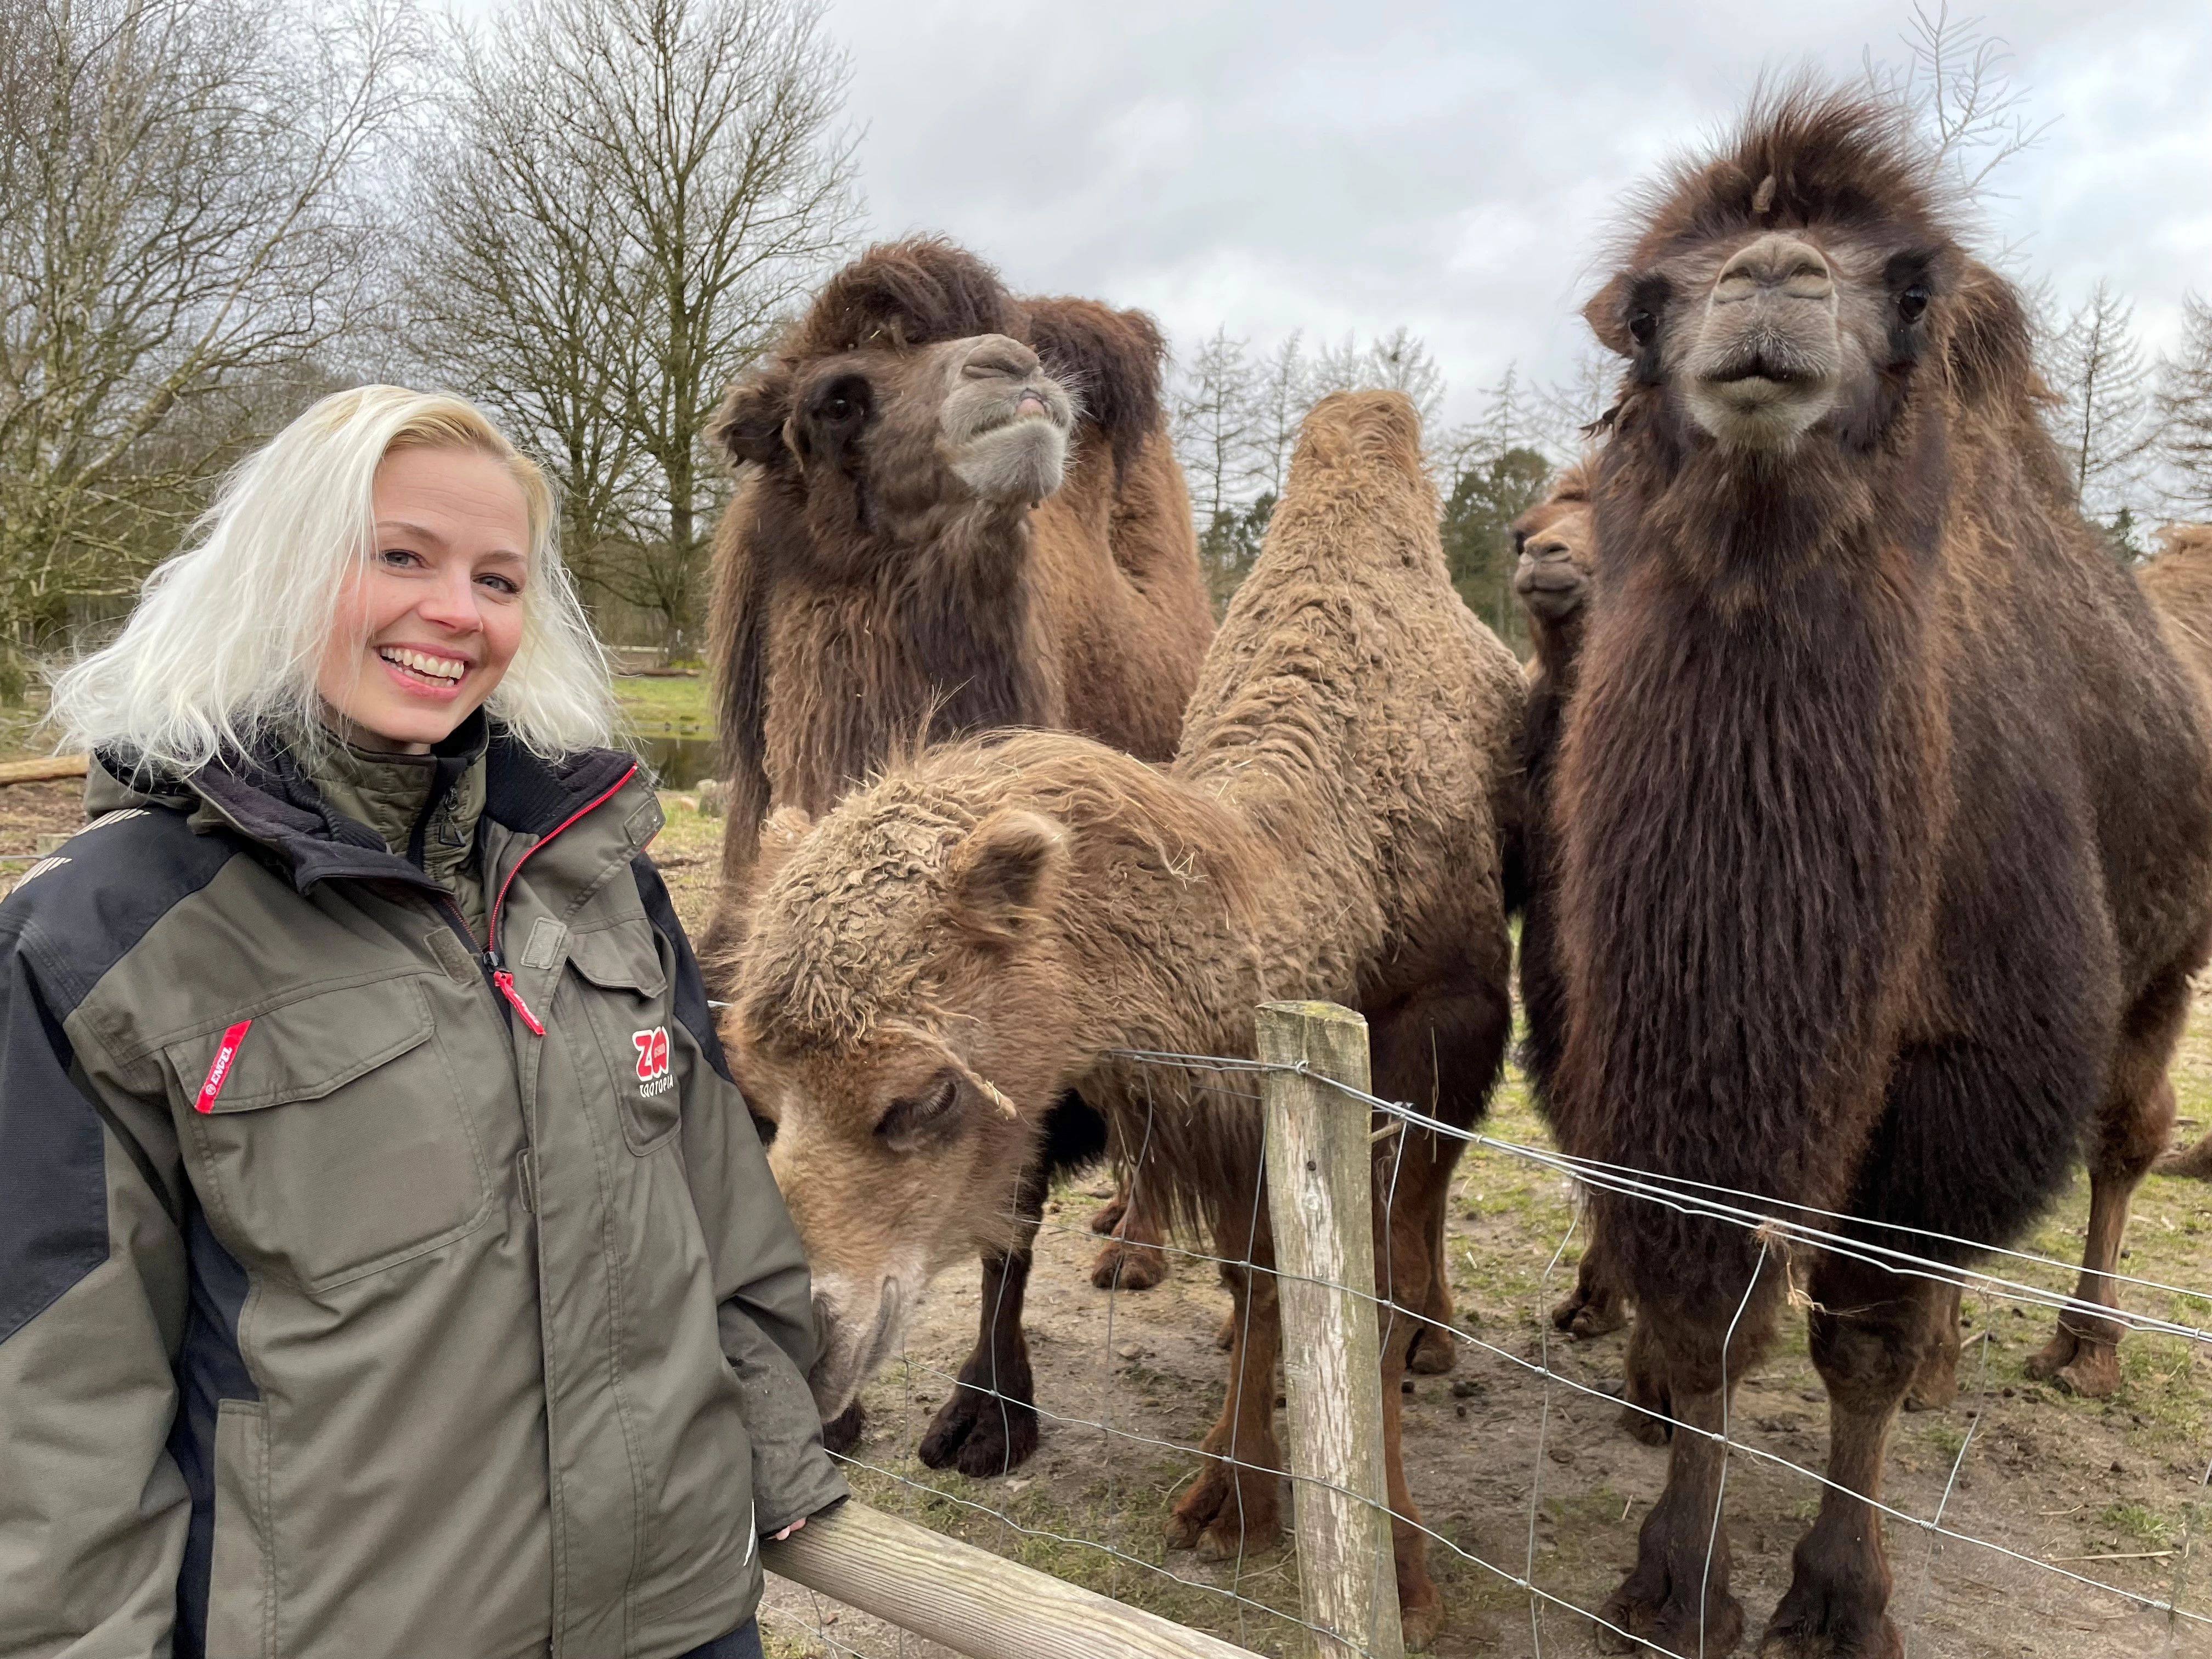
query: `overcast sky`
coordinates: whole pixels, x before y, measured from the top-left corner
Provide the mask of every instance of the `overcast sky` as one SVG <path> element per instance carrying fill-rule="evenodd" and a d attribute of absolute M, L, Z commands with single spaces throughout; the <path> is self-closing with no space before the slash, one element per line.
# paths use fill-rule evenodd
<path fill-rule="evenodd" d="M 1451 383 L 1446 415 L 1466 419 L 1510 361 L 1539 379 L 1565 378 L 1585 343 L 1576 308 L 1598 281 L 1595 251 L 1620 191 L 1667 155 L 1726 126 L 1762 73 L 1811 64 L 1855 77 L 1865 47 L 1897 58 L 1909 4 L 1712 0 L 1690 6 L 1577 0 L 1325 5 L 1132 0 L 1068 5 L 1030 0 L 830 0 L 828 25 L 853 57 L 849 112 L 866 130 L 860 156 L 872 232 L 945 231 L 994 260 L 1018 289 L 1080 293 L 1152 310 L 1185 350 L 1221 322 L 1264 345 L 1297 328 L 1313 340 L 1410 327 L 1428 342 Z M 2136 301 L 2138 324 L 2154 345 L 2172 338 L 2185 290 L 2212 294 L 2212 7 L 2203 0 L 2023 1 L 1986 7 L 1986 28 L 2008 40 L 2034 116 L 2057 119 L 2040 149 L 2007 165 L 1984 241 L 2016 246 L 2014 266 L 2076 296 L 2103 276 Z"/>

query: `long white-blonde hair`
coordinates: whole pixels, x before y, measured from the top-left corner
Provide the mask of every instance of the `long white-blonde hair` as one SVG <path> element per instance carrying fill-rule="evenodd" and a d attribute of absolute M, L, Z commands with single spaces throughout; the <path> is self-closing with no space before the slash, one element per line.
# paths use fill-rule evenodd
<path fill-rule="evenodd" d="M 412 447 L 474 449 L 502 461 L 523 490 L 530 541 L 520 644 L 485 708 L 532 751 L 550 756 L 611 742 L 616 721 L 609 667 L 557 553 L 555 503 L 541 471 L 465 399 L 370 385 L 323 398 L 230 473 L 185 549 L 154 571 L 118 637 L 53 676 L 49 719 L 70 748 L 126 750 L 183 775 L 268 737 L 313 744 L 323 731 L 316 680 L 344 590 L 366 565 L 374 546 L 373 487 L 378 465 L 393 449 Z"/>

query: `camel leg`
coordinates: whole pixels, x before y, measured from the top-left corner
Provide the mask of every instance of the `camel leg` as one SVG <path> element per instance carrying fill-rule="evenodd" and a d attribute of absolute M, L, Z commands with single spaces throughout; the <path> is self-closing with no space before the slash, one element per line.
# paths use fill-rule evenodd
<path fill-rule="evenodd" d="M 2154 1164 L 2151 1172 L 2156 1175 L 2201 1180 L 2212 1180 L 2212 1133 L 2208 1133 L 2187 1147 L 2161 1156 Z"/>
<path fill-rule="evenodd" d="M 1929 1328 L 1919 1364 L 1905 1399 L 1904 1409 L 1911 1412 L 1946 1408 L 1955 1401 L 1959 1389 L 1957 1371 L 1963 1345 L 1960 1322 L 1963 1288 L 1954 1285 L 1937 1287 L 1929 1304 Z"/>
<path fill-rule="evenodd" d="M 1228 1386 L 1220 1415 L 1200 1444 L 1206 1459 L 1197 1480 L 1174 1507 L 1165 1528 L 1170 1547 L 1194 1547 L 1203 1559 L 1221 1559 L 1273 1547 L 1281 1530 L 1280 1457 L 1274 1434 L 1275 1370 L 1279 1352 L 1279 1311 L 1270 1242 L 1261 1233 L 1253 1245 L 1254 1268 L 1227 1271 L 1235 1304 Z"/>
<path fill-rule="evenodd" d="M 2091 1158 L 2091 1207 L 2082 1268 L 2075 1294 L 2077 1302 L 2117 1309 L 2118 1288 L 2108 1276 L 2118 1266 L 2132 1193 L 2167 1143 L 2176 1105 L 2166 1066 L 2187 1017 L 2188 989 L 2185 974 L 2170 970 L 2140 997 L 2124 1024 L 2106 1092 L 2100 1111 L 2098 1139 Z M 2116 1347 L 2122 1330 L 2118 1323 L 2072 1310 L 2060 1314 L 2055 1335 L 2025 1365 L 2030 1376 L 2051 1380 L 2082 1397 L 2098 1398 L 2111 1395 L 2120 1381 Z"/>
<path fill-rule="evenodd" d="M 1732 1651 L 1741 1638 L 1744 1618 L 1739 1603 L 1728 1589 L 1732 1562 L 1724 1517 L 1718 1516 L 1724 1449 L 1705 1433 L 1682 1432 L 1672 1437 L 1667 1485 L 1639 1532 L 1638 1564 L 1601 1609 L 1601 1616 L 1634 1641 L 1602 1628 L 1596 1632 L 1601 1651 L 1633 1652 L 1639 1642 L 1686 1659 L 1716 1659 Z M 1672 1401 L 1676 1419 L 1690 1427 L 1717 1434 L 1723 1428 L 1726 1400 L 1715 1366 L 1706 1387 L 1686 1389 L 1677 1369 Z"/>
<path fill-rule="evenodd" d="M 1879 1512 L 1869 1501 L 1881 1496 L 1885 1448 L 1899 1408 L 1922 1364 L 1923 1351 L 1941 1328 L 1946 1287 L 1844 1258 L 1827 1256 L 1814 1269 L 1810 1332 L 1813 1358 L 1828 1389 L 1831 1415 L 1831 1455 L 1819 1516 L 1794 1551 L 1792 1583 L 1759 1644 L 1759 1659 L 1900 1659 L 1900 1634 L 1886 1613 L 1892 1586 Z"/>
<path fill-rule="evenodd" d="M 1430 1328 L 1403 1310 L 1433 1305 L 1431 1286 L 1422 1282 L 1434 1273 L 1432 1217 L 1443 1215 L 1448 1206 L 1450 1161 L 1440 1160 L 1424 1174 L 1424 1189 L 1388 1221 L 1376 1214 L 1376 1260 L 1390 1263 L 1389 1283 L 1395 1286 L 1395 1302 L 1378 1306 L 1381 1399 L 1382 1402 L 1386 1486 L 1390 1510 L 1395 1571 L 1405 1645 L 1411 1651 L 1431 1646 L 1443 1623 L 1443 1600 L 1426 1568 L 1426 1535 L 1419 1528 L 1420 1515 L 1405 1475 L 1401 1447 L 1402 1383 L 1410 1358 L 1417 1363 L 1421 1346 L 1411 1333 Z"/>
<path fill-rule="evenodd" d="M 1004 1474 L 1027 1460 L 1037 1445 L 1038 1427 L 1030 1364 L 1023 1326 L 1023 1310 L 1036 1236 L 1049 1179 L 1042 1160 L 1024 1179 L 1016 1196 L 1017 1237 L 1012 1249 L 983 1256 L 979 1334 L 975 1348 L 961 1369 L 953 1392 L 938 1410 L 920 1445 L 919 1456 L 931 1468 L 957 1465 L 962 1474 L 978 1478 Z"/>
<path fill-rule="evenodd" d="M 1596 1236 L 1594 1215 L 1588 1224 L 1592 1231 L 1578 1263 L 1577 1283 L 1572 1291 L 1553 1307 L 1550 1316 L 1554 1328 L 1579 1339 L 1589 1339 L 1618 1331 L 1629 1322 L 1627 1298 L 1604 1260 L 1601 1240 Z"/>
<path fill-rule="evenodd" d="M 1452 1334 L 1453 1311 L 1447 1265 L 1447 1239 L 1452 1160 L 1446 1159 L 1439 1178 L 1432 1174 L 1423 1196 L 1425 1246 L 1426 1250 L 1427 1288 L 1420 1306 L 1422 1319 L 1414 1323 L 1407 1364 L 1411 1370 L 1422 1375 L 1437 1375 L 1451 1371 L 1458 1359 L 1460 1345 Z"/>

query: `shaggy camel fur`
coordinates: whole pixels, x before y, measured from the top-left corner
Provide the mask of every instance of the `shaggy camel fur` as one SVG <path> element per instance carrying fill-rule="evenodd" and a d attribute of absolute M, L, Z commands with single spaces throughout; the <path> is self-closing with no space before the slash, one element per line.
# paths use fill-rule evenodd
<path fill-rule="evenodd" d="M 1079 299 L 1015 299 L 987 264 L 947 241 L 923 237 L 874 247 L 830 279 L 800 319 L 729 396 L 714 432 L 745 472 L 719 532 L 711 646 L 730 786 L 720 898 L 701 951 L 715 985 L 741 933 L 762 820 L 776 806 L 818 814 L 920 736 L 938 739 L 1001 726 L 1068 727 L 1154 762 L 1170 758 L 1212 627 L 1183 483 L 1166 434 L 1160 401 L 1162 340 L 1149 318 Z M 1142 1289 L 1165 1275 L 1155 1226 L 1117 1201 L 1101 1228 L 1116 1234 L 1093 1266 L 1094 1282 Z"/>
<path fill-rule="evenodd" d="M 1123 1048 L 1250 1055 L 1255 1005 L 1272 997 L 1334 998 L 1367 1014 L 1376 1088 L 1462 1126 L 1476 1119 L 1498 1072 L 1510 1023 L 1498 813 L 1516 810 L 1513 743 L 1523 694 L 1516 664 L 1450 589 L 1412 406 L 1395 392 L 1333 395 L 1309 416 L 1262 552 L 1209 652 L 1176 762 L 1165 774 L 1076 737 L 1036 733 L 926 752 L 802 831 L 779 815 L 725 1033 L 750 1100 L 776 1124 L 771 1159 L 812 1263 L 824 1352 L 812 1379 L 824 1414 L 838 1414 L 890 1351 L 929 1277 L 980 1244 L 987 1255 L 984 1300 L 1008 1316 L 968 1362 L 922 1445 L 924 1461 L 994 1474 L 1031 1452 L 1037 1431 L 1018 1308 L 1043 1192 L 1044 1113 L 1068 1089 L 1104 1109 L 1143 1169 L 1235 1261 L 1272 1261 L 1254 1105 L 1199 1075 L 1122 1058 Z M 1377 1206 L 1387 1442 L 1400 1591 L 1409 1635 L 1425 1640 L 1441 1619 L 1398 1455 L 1399 1382 L 1415 1329 L 1450 1312 L 1432 1261 L 1457 1142 L 1408 1132 L 1383 1147 L 1392 1201 Z M 1172 1540 L 1221 1556 L 1272 1540 L 1281 1520 L 1273 1408 L 1279 1332 L 1272 1276 L 1235 1271 L 1231 1387 L 1205 1448 L 1218 1456 L 1174 1508 Z"/>
<path fill-rule="evenodd" d="M 2082 1300 L 2106 1304 L 2130 1191 L 2165 1141 L 2172 1109 L 2163 1072 L 2212 931 L 2212 781 L 2200 711 L 2142 595 L 2080 518 L 2041 418 L 2027 316 L 2011 285 L 1965 253 L 1894 112 L 1802 88 L 1762 102 L 1722 153 L 1664 179 L 1586 317 L 1630 368 L 1595 492 L 1599 586 L 1556 775 L 1559 924 L 1570 1018 L 1553 1097 L 1563 1141 L 1574 1154 L 1848 1214 L 1844 1229 L 1943 1257 L 1952 1237 L 2004 1243 L 2061 1189 L 2087 1140 L 2094 1204 Z M 1679 1422 L 1664 1492 L 1641 1530 L 1638 1563 L 1603 1610 L 1613 1625 L 1679 1654 L 1728 1652 L 1742 1629 L 1719 1504 L 1728 1397 L 1771 1339 L 1787 1256 L 1746 1230 L 1601 1191 L 1596 1217 Z M 1831 1400 L 1831 1481 L 1759 1648 L 1771 1659 L 1887 1659 L 1900 1651 L 1877 1511 L 1885 1443 L 1898 1407 L 1943 1321 L 1937 1287 L 1838 1251 L 1805 1260 L 1812 1351 Z M 2117 1327 L 2071 1311 L 2034 1367 L 2091 1393 L 2111 1386 Z"/>

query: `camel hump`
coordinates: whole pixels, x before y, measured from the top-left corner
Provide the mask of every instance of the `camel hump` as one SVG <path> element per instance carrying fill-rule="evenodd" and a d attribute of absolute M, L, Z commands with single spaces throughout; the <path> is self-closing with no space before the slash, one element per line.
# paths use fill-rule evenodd
<path fill-rule="evenodd" d="M 1423 476 L 1420 417 L 1405 394 L 1394 391 L 1365 390 L 1332 393 L 1316 403 L 1301 426 L 1291 465 L 1291 486 L 1295 488 L 1304 473 L 1387 470 L 1419 481 Z"/>
<path fill-rule="evenodd" d="M 912 346 L 992 334 L 1015 334 L 1018 319 L 1015 304 L 994 268 L 974 253 L 940 236 L 918 236 L 873 246 L 830 279 L 781 351 L 784 356 L 800 361 L 837 355 L 867 343 Z"/>
<path fill-rule="evenodd" d="M 1156 322 L 1143 312 L 1118 310 L 1089 299 L 1061 296 L 1031 299 L 1024 303 L 1025 327 L 1020 331 L 1048 369 L 1074 397 L 1082 417 L 1109 440 L 1118 465 L 1125 465 L 1145 439 L 1162 426 L 1162 368 L 1165 343 Z"/>

